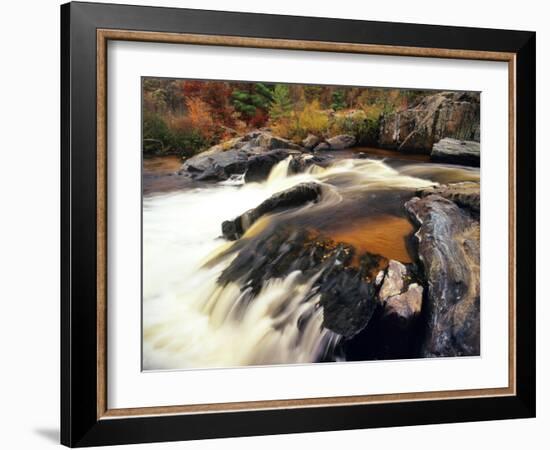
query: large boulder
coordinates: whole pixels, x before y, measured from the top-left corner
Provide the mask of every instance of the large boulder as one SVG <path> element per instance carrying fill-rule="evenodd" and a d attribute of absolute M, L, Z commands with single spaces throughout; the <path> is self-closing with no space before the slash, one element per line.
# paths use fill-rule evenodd
<path fill-rule="evenodd" d="M 473 141 L 467 141 L 450 138 L 445 138 L 433 144 L 431 155 L 431 160 L 438 162 L 452 163 L 479 167 L 480 163 L 480 143 Z"/>
<path fill-rule="evenodd" d="M 228 179 L 231 175 L 247 173 L 245 181 L 260 181 L 268 176 L 270 170 L 276 163 L 285 158 L 291 153 L 301 150 L 301 147 L 285 139 L 275 136 L 267 131 L 255 131 L 217 145 L 186 160 L 178 173 L 197 180 L 205 180 L 220 181 Z"/>
<path fill-rule="evenodd" d="M 471 356 L 480 354 L 480 266 L 479 222 L 466 210 L 459 207 L 453 202 L 438 195 L 431 194 L 422 198 L 416 197 L 407 202 L 405 206 L 414 222 L 419 226 L 416 236 L 418 244 L 418 254 L 427 280 L 428 290 L 426 309 L 427 316 L 427 334 L 422 347 L 422 356 Z"/>
<path fill-rule="evenodd" d="M 317 202 L 322 193 L 322 187 L 319 183 L 310 183 L 301 183 L 291 188 L 273 195 L 258 206 L 246 212 L 232 220 L 227 220 L 222 223 L 222 233 L 225 238 L 231 240 L 239 239 L 260 217 L 266 214 L 285 209 L 301 206 L 309 202 Z"/>
<path fill-rule="evenodd" d="M 212 153 L 205 155 L 198 155 L 185 161 L 179 173 L 184 173 L 197 180 L 225 180 L 234 174 L 243 174 L 246 170 L 249 156 L 246 152 L 239 150 L 229 150 L 224 152 Z"/>
<path fill-rule="evenodd" d="M 479 94 L 473 93 L 445 92 L 427 96 L 418 104 L 413 107 L 403 111 L 383 115 L 380 121 L 379 146 L 396 149 L 406 152 L 413 152 L 430 154 L 434 143 L 448 137 L 462 140 L 479 141 L 480 135 L 480 107 Z"/>
<path fill-rule="evenodd" d="M 342 134 L 329 138 L 315 146 L 314 151 L 316 152 L 321 151 L 336 150 L 340 150 L 352 147 L 356 144 L 356 139 L 354 136 L 347 134 Z"/>

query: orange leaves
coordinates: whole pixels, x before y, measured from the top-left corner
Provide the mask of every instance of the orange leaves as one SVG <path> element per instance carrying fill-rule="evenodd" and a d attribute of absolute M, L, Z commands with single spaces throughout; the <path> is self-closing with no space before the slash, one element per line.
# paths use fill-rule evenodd
<path fill-rule="evenodd" d="M 233 89 L 227 82 L 209 81 L 201 81 L 192 80 L 184 82 L 182 90 L 184 95 L 184 101 L 189 108 L 188 102 L 199 99 L 208 106 L 211 115 L 214 121 L 221 125 L 229 126 L 230 127 L 234 125 L 235 110 L 230 100 Z"/>
<path fill-rule="evenodd" d="M 186 99 L 187 113 L 188 111 L 187 117 L 192 127 L 209 140 L 215 137 L 218 126 L 215 122 L 212 113 L 211 107 L 205 101 L 198 97 L 193 97 Z"/>

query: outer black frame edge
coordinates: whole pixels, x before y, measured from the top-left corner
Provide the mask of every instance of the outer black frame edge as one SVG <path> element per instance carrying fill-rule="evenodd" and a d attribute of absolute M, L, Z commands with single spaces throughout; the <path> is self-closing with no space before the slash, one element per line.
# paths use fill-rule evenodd
<path fill-rule="evenodd" d="M 529 32 L 316 18 L 88 3 L 70 3 L 61 6 L 61 333 L 61 443 L 70 447 L 321 431 L 535 417 L 535 80 L 535 33 Z M 517 54 L 516 106 L 517 180 L 517 395 L 512 397 L 481 398 L 344 406 L 299 408 L 295 409 L 107 419 L 96 420 L 96 363 L 97 359 L 96 334 L 96 28 L 105 28 L 330 41 L 511 52 Z"/>
<path fill-rule="evenodd" d="M 70 239 L 70 205 L 69 201 L 70 183 L 70 97 L 70 17 L 69 4 L 61 7 L 61 30 L 60 51 L 61 57 L 60 104 L 61 118 L 60 127 L 61 146 L 60 165 L 61 181 L 60 185 L 61 199 L 61 234 L 60 238 L 61 246 L 60 252 L 61 270 L 60 288 L 61 292 L 61 328 L 60 332 L 61 340 L 60 376 L 61 408 L 61 443 L 69 445 L 71 438 L 70 431 L 71 427 L 70 384 L 71 373 L 70 368 Z"/>
<path fill-rule="evenodd" d="M 517 356 L 516 360 L 517 368 L 516 372 L 517 394 L 534 416 L 536 411 L 536 278 L 535 270 L 536 264 L 536 169 L 536 33 L 530 33 L 528 41 L 517 51 L 516 72 L 516 105 L 517 109 L 516 126 L 516 259 L 517 276 L 516 287 L 516 340 Z"/>

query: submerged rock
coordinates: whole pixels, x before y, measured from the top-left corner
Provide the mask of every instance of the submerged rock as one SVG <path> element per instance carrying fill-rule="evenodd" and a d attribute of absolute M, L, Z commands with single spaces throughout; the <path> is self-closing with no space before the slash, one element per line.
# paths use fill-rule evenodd
<path fill-rule="evenodd" d="M 383 115 L 380 122 L 379 143 L 382 147 L 396 149 L 406 152 L 417 152 L 430 154 L 434 143 L 444 138 L 452 138 L 471 141 L 479 141 L 480 135 L 480 107 L 479 94 L 452 92 L 444 92 L 427 96 L 418 104 L 406 110 L 389 114 Z"/>
<path fill-rule="evenodd" d="M 275 194 L 263 202 L 257 207 L 247 211 L 233 220 L 227 220 L 222 223 L 222 233 L 225 238 L 231 240 L 239 239 L 247 229 L 263 215 L 284 209 L 292 208 L 303 205 L 309 202 L 317 202 L 322 193 L 322 187 L 319 183 L 310 183 L 302 183 L 284 191 Z"/>
<path fill-rule="evenodd" d="M 438 162 L 442 162 L 474 166 L 479 167 L 480 163 L 480 146 L 479 142 L 458 140 L 450 138 L 445 138 L 434 144 L 431 154 L 431 160 Z"/>
<path fill-rule="evenodd" d="M 479 223 L 468 211 L 460 208 L 453 202 L 438 195 L 431 194 L 421 198 L 415 197 L 406 203 L 406 208 L 412 218 L 419 226 L 416 236 L 418 243 L 418 253 L 428 283 L 427 308 L 427 334 L 422 350 L 423 356 L 456 356 L 480 354 L 480 300 L 479 267 L 480 260 Z"/>

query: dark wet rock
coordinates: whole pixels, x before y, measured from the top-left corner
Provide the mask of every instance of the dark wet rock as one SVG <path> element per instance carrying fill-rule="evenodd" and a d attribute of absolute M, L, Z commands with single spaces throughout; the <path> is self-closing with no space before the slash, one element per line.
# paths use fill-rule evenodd
<path fill-rule="evenodd" d="M 350 245 L 335 242 L 318 235 L 314 235 L 302 228 L 297 229 L 290 226 L 278 226 L 254 239 L 245 246 L 238 247 L 240 251 L 236 257 L 220 276 L 219 283 L 237 282 L 241 285 L 244 293 L 248 296 L 246 302 L 252 302 L 266 281 L 276 278 L 283 278 L 300 270 L 298 282 L 304 283 L 308 282 L 312 283 L 307 299 L 316 298 L 319 306 L 323 308 L 323 326 L 349 340 L 366 327 L 377 306 L 374 276 L 385 263 L 385 259 L 379 256 L 366 253 L 360 257 L 358 264 L 353 264 L 355 251 Z"/>
<path fill-rule="evenodd" d="M 228 179 L 232 175 L 250 172 L 246 178 L 250 181 L 258 181 L 268 176 L 271 167 L 279 161 L 285 158 L 289 153 L 299 151 L 301 147 L 285 139 L 273 135 L 266 131 L 255 131 L 217 145 L 186 160 L 178 173 L 197 180 L 207 180 L 220 181 Z"/>
<path fill-rule="evenodd" d="M 267 179 L 271 170 L 276 164 L 289 156 L 288 150 L 276 149 L 263 153 L 257 154 L 247 159 L 247 167 L 245 175 L 245 181 L 248 182 L 261 181 Z"/>
<path fill-rule="evenodd" d="M 480 135 L 480 107 L 479 94 L 454 92 L 445 92 L 431 95 L 426 97 L 418 104 L 406 110 L 390 114 L 383 115 L 380 121 L 379 144 L 383 147 L 397 149 L 406 152 L 416 152 L 430 154 L 434 144 L 444 138 L 452 138 L 471 141 L 479 141 Z"/>
<path fill-rule="evenodd" d="M 188 159 L 183 165 L 179 173 L 185 172 L 189 174 L 194 178 L 198 180 L 225 180 L 234 174 L 241 174 L 245 172 L 247 167 L 248 156 L 245 152 L 238 150 L 229 150 L 229 151 L 206 155 L 201 155 Z"/>
<path fill-rule="evenodd" d="M 438 195 L 431 194 L 421 198 L 415 197 L 406 203 L 405 207 L 419 227 L 416 236 L 418 243 L 418 253 L 428 284 L 426 309 L 427 319 L 427 333 L 422 349 L 423 356 L 456 356 L 480 354 L 480 307 L 479 260 L 480 254 L 479 235 L 480 231 L 479 222 L 466 210 L 459 207 L 453 202 Z"/>
<path fill-rule="evenodd" d="M 306 138 L 302 140 L 302 145 L 305 149 L 310 150 L 312 150 L 316 145 L 320 143 L 321 139 L 317 136 L 312 134 L 309 134 Z"/>
<path fill-rule="evenodd" d="M 431 160 L 438 162 L 452 163 L 457 164 L 474 166 L 479 167 L 480 163 L 480 143 L 473 141 L 467 141 L 450 138 L 445 138 L 433 144 L 431 155 Z"/>
<path fill-rule="evenodd" d="M 332 271 L 321 279 L 318 291 L 321 293 L 320 304 L 323 308 L 324 326 L 334 332 L 346 338 L 351 338 L 366 326 L 376 307 L 375 300 L 375 288 L 372 282 L 363 282 L 360 271 L 348 270 L 339 270 L 333 266 Z"/>
<path fill-rule="evenodd" d="M 258 206 L 246 212 L 234 219 L 222 222 L 222 233 L 225 238 L 231 240 L 239 239 L 247 229 L 263 215 L 290 208 L 301 206 L 309 202 L 317 202 L 322 193 L 322 186 L 317 183 L 301 183 L 291 188 L 273 195 Z"/>
<path fill-rule="evenodd" d="M 329 155 L 319 155 L 307 153 L 303 153 L 301 154 L 297 154 L 293 156 L 289 164 L 289 173 L 294 174 L 301 173 L 305 171 L 314 164 L 321 167 L 327 167 L 330 163 L 332 159 Z"/>
<path fill-rule="evenodd" d="M 480 184 L 476 182 L 468 182 L 452 183 L 445 185 L 430 187 L 417 191 L 417 195 L 424 197 L 428 195 L 435 194 L 454 202 L 460 207 L 469 209 L 471 212 L 479 214 L 480 210 Z"/>

